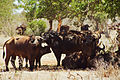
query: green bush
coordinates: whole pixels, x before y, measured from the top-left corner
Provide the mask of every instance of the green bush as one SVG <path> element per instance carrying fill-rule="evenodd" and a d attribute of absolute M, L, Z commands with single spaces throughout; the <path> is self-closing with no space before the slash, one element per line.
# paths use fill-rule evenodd
<path fill-rule="evenodd" d="M 34 20 L 28 23 L 30 24 L 28 24 L 29 26 L 26 30 L 26 32 L 24 32 L 28 35 L 34 35 L 38 36 L 45 31 L 46 26 L 47 28 L 46 22 L 45 22 L 42 20 Z"/>
<path fill-rule="evenodd" d="M 27 27 L 25 33 L 27 35 L 33 35 L 33 32 L 31 28 L 29 27 Z"/>

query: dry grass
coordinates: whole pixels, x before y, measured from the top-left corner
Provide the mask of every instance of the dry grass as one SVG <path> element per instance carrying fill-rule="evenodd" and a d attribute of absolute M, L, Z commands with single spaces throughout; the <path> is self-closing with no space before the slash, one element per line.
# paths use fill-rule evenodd
<path fill-rule="evenodd" d="M 27 69 L 22 69 L 22 71 L 17 70 L 16 72 L 13 68 L 12 69 L 11 67 L 9 72 L 0 72 L 0 80 L 120 80 L 120 69 L 116 69 L 112 66 L 110 66 L 106 69 L 105 69 L 101 66 L 96 70 L 65 70 L 61 67 L 57 67 L 52 65 L 43 65 L 42 67 L 37 69 L 38 70 L 35 70 L 32 72 Z"/>
<path fill-rule="evenodd" d="M 112 65 L 108 65 L 110 66 L 106 69 L 105 70 L 103 66 L 101 66 L 96 70 L 95 74 L 100 77 L 101 80 L 103 80 L 105 78 L 109 78 L 111 80 L 120 80 L 120 69 L 116 68 L 115 69 Z"/>

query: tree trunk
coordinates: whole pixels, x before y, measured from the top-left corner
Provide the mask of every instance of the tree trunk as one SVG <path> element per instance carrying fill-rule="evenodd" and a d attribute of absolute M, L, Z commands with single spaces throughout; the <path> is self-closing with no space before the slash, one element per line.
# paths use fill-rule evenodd
<path fill-rule="evenodd" d="M 52 30 L 52 24 L 53 20 L 49 20 L 49 22 L 50 26 L 49 31 Z"/>
<path fill-rule="evenodd" d="M 96 24 L 95 31 L 98 31 L 100 29 L 98 28 L 99 26 L 97 19 L 96 22 L 95 20 Z"/>
<path fill-rule="evenodd" d="M 57 32 L 60 32 L 60 28 L 62 23 L 61 17 L 59 17 L 58 24 Z"/>

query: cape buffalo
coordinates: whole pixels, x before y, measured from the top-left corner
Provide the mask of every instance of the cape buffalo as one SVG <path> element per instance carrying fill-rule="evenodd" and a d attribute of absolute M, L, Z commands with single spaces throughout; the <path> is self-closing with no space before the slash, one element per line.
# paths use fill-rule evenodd
<path fill-rule="evenodd" d="M 84 57 L 87 63 L 89 61 L 87 61 L 89 57 L 92 58 L 96 55 L 96 48 L 99 41 L 98 41 L 100 37 L 99 35 L 99 37 L 95 37 L 94 34 L 93 36 L 91 31 L 80 31 L 82 32 L 76 31 L 70 32 L 70 31 L 66 34 L 61 35 L 58 33 L 54 31 L 51 31 L 44 33 L 43 37 L 46 42 L 52 49 L 56 57 L 57 61 L 57 66 L 60 66 L 61 53 L 62 55 L 63 53 L 67 55 L 67 56 L 74 52 L 77 52 L 82 51 Z"/>
<path fill-rule="evenodd" d="M 39 68 L 41 65 L 41 57 L 46 54 L 51 52 L 50 47 L 48 46 L 44 46 L 46 47 L 42 47 L 39 54 L 37 55 L 36 62 L 36 68 L 37 66 L 37 62 L 39 62 Z"/>
<path fill-rule="evenodd" d="M 41 47 L 40 51 L 34 55 L 37 57 L 35 57 L 36 61 L 36 65 L 35 68 L 37 68 L 37 64 L 39 61 L 39 69 L 41 65 L 41 57 L 44 55 L 48 53 L 51 53 L 50 47 L 48 46 L 44 46 L 46 47 Z M 26 68 L 28 67 L 28 63 L 27 65 L 28 59 L 26 59 Z"/>
<path fill-rule="evenodd" d="M 37 68 L 37 64 L 39 61 L 39 69 L 41 65 L 41 57 L 46 54 L 49 53 L 51 53 L 50 47 L 48 46 L 44 46 L 43 48 L 42 46 L 39 52 L 34 54 L 36 62 L 36 64 L 35 68 Z M 20 71 L 23 66 L 23 58 L 22 57 L 18 57 L 19 61 L 19 67 Z M 12 64 L 15 69 L 17 70 L 15 63 L 15 61 L 16 57 L 14 56 L 12 56 L 11 61 Z M 28 58 L 25 58 L 26 62 L 26 68 L 28 68 Z"/>
<path fill-rule="evenodd" d="M 26 30 L 26 28 L 25 24 L 21 24 L 19 28 L 18 26 L 16 29 L 17 34 L 23 35 Z"/>
<path fill-rule="evenodd" d="M 5 55 L 4 48 L 6 45 L 6 56 L 5 61 L 6 67 L 6 71 L 9 71 L 8 67 L 8 63 L 11 56 L 16 57 L 14 56 L 24 57 L 22 58 L 27 58 L 29 61 L 30 65 L 30 69 L 32 72 L 34 65 L 34 61 L 36 57 L 36 55 L 34 55 L 39 53 L 41 48 L 41 44 L 42 40 L 41 39 L 37 39 L 38 42 L 34 44 L 33 41 L 34 43 L 34 38 L 30 39 L 32 38 L 28 36 L 21 36 L 23 37 L 19 37 L 17 38 L 13 37 L 7 41 L 5 43 L 3 47 L 3 59 L 4 57 L 4 53 Z"/>
<path fill-rule="evenodd" d="M 81 31 L 85 31 L 90 29 L 87 28 L 91 27 L 87 24 L 82 26 L 81 27 Z"/>

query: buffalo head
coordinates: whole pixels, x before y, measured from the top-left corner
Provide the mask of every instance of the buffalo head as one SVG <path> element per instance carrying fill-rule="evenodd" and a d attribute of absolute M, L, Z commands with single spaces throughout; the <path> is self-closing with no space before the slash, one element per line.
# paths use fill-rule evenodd
<path fill-rule="evenodd" d="M 49 31 L 43 34 L 43 36 L 42 36 L 45 42 L 50 45 L 56 42 L 56 41 L 60 41 L 61 40 L 58 33 L 52 30 L 50 31 Z"/>

